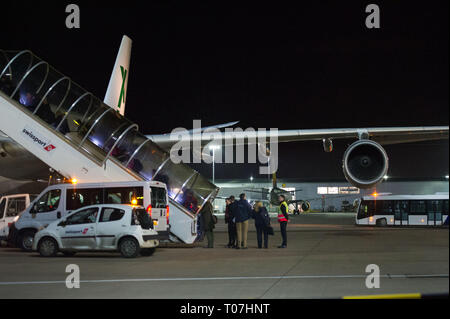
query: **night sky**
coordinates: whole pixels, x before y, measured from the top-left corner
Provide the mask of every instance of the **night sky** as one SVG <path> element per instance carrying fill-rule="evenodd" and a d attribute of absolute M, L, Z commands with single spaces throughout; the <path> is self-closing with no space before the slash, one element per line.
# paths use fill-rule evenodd
<path fill-rule="evenodd" d="M 91 92 L 103 99 L 122 36 L 126 34 L 134 40 L 128 90 L 126 116 L 140 125 L 142 133 L 153 134 L 169 132 L 176 127 L 192 128 L 192 119 L 201 119 L 206 126 L 240 119 L 240 127 L 275 127 L 280 129 L 394 126 L 448 125 L 449 85 L 449 32 L 448 1 L 432 1 L 415 4 L 409 1 L 361 1 L 299 2 L 298 6 L 256 5 L 243 6 L 236 3 L 214 1 L 215 5 L 191 1 L 178 5 L 150 1 L 144 7 L 143 2 L 123 1 L 121 6 L 114 1 L 93 3 L 79 1 L 81 12 L 81 30 L 70 30 L 65 27 L 65 6 L 71 2 L 9 1 L 2 4 L 2 18 L 0 22 L 0 49 L 29 49 Z M 344 179 L 340 163 L 348 141 L 336 143 L 334 153 L 323 153 L 321 142 L 281 144 L 279 178 Z M 390 176 L 402 178 L 430 177 L 439 178 L 448 174 L 448 141 L 386 146 L 390 158 Z M 258 177 L 256 165 L 217 165 L 216 178 L 239 178 Z M 367 29 L 365 7 L 372 2 L 381 7 L 381 29 Z M 209 176 L 212 172 L 209 164 L 194 167 Z"/>

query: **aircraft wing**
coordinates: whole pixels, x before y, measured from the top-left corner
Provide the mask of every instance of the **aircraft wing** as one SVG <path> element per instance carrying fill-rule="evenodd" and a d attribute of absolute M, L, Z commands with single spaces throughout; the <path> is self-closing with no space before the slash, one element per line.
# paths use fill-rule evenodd
<path fill-rule="evenodd" d="M 383 145 L 397 144 L 424 141 L 448 139 L 449 131 L 449 126 L 430 126 L 426 127 L 391 127 L 369 128 L 348 128 L 326 129 L 285 130 L 278 130 L 275 135 L 278 137 L 278 142 L 282 143 L 287 142 L 314 141 L 321 141 L 325 139 L 335 140 L 336 139 L 357 139 L 363 136 L 371 139 Z M 252 138 L 257 141 L 257 132 L 234 132 L 232 136 L 228 136 L 223 133 L 221 139 L 223 145 L 238 144 L 249 144 L 248 138 Z M 164 134 L 162 135 L 149 135 L 148 138 L 152 140 L 163 148 L 169 150 L 177 141 L 171 140 L 170 134 Z M 213 140 L 213 135 L 205 133 L 188 133 L 192 141 L 200 141 L 202 145 L 209 143 Z"/>

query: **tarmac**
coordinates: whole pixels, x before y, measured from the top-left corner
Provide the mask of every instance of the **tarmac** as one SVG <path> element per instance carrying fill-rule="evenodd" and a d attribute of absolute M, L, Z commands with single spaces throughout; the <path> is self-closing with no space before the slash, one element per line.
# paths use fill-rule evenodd
<path fill-rule="evenodd" d="M 226 226 L 221 218 L 215 232 L 215 249 L 203 248 L 204 243 L 189 247 L 167 248 L 158 248 L 153 256 L 134 259 L 124 259 L 117 253 L 80 253 L 72 257 L 41 258 L 37 253 L 26 253 L 14 248 L 0 248 L 0 299 L 45 298 L 123 298 L 239 299 L 340 298 L 346 296 L 417 293 L 428 294 L 448 294 L 449 284 L 449 228 L 382 228 L 354 226 L 354 214 L 345 213 L 310 214 L 292 217 L 288 229 L 288 249 L 278 249 L 281 239 L 276 221 L 271 222 L 277 232 L 269 238 L 269 249 L 257 249 L 254 227 L 249 228 L 249 250 L 238 250 L 226 248 L 227 240 Z M 67 265 L 78 265 L 80 272 L 80 288 L 69 289 L 66 285 Z M 366 282 L 375 282 L 367 278 L 370 272 L 366 272 L 368 265 L 376 265 L 380 271 L 379 288 L 368 288 Z"/>

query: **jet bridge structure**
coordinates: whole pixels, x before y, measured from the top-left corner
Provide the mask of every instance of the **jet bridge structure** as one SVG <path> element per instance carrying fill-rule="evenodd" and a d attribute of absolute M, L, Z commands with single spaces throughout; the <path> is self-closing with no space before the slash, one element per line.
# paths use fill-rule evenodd
<path fill-rule="evenodd" d="M 167 183 L 170 200 L 170 213 L 171 239 L 192 244 L 197 236 L 197 214 L 206 202 L 215 199 L 219 189 L 196 171 L 184 164 L 176 164 L 172 162 L 169 155 L 139 131 L 138 125 L 129 121 L 112 108 L 59 72 L 29 51 L 0 51 L 0 130 L 24 148 L 63 176 L 69 179 L 75 178 L 80 182 L 112 182 L 136 180 L 153 180 Z"/>

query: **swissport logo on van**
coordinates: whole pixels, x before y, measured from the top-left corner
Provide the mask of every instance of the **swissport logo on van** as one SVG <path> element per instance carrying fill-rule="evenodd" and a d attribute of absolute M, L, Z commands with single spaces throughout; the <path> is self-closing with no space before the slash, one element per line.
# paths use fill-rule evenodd
<path fill-rule="evenodd" d="M 42 135 L 38 132 L 28 127 L 25 127 L 22 132 L 22 133 L 28 137 L 37 145 L 41 147 L 47 152 L 52 152 L 52 151 L 57 148 L 47 139 L 42 137 Z"/>

